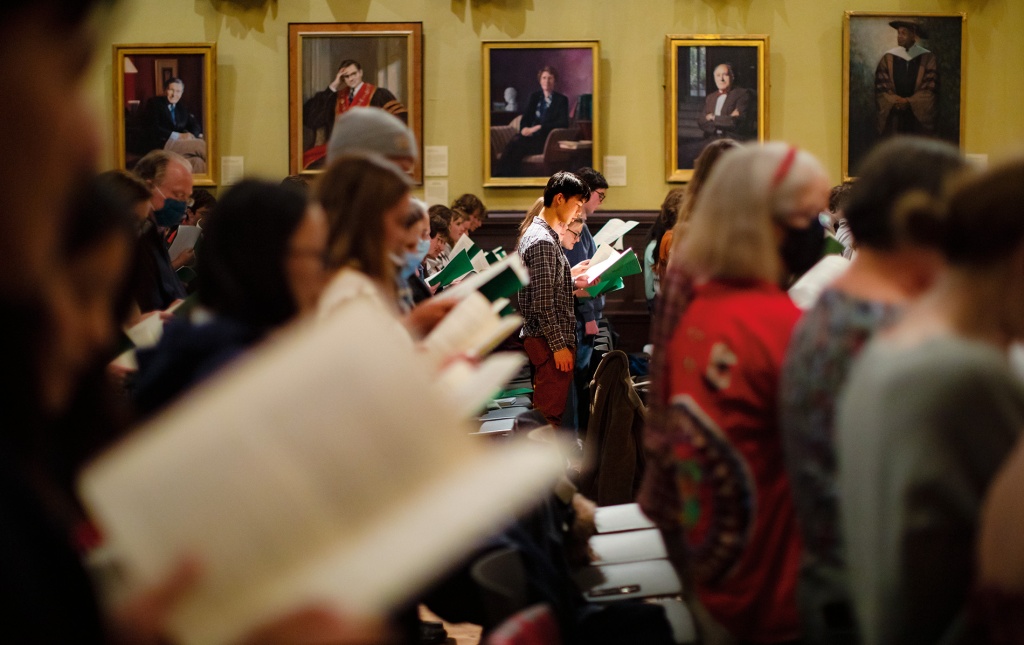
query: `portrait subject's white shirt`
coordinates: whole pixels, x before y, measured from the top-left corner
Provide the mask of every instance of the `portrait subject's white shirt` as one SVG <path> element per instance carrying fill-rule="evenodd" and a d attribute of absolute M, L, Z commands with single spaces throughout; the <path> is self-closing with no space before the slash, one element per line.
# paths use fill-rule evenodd
<path fill-rule="evenodd" d="M 928 49 L 923 48 L 919 43 L 915 42 L 908 50 L 902 47 L 898 46 L 886 52 L 907 61 L 910 61 L 919 56 L 926 53 L 930 53 Z"/>
<path fill-rule="evenodd" d="M 720 94 L 716 102 L 715 110 L 714 115 L 719 116 L 722 114 L 722 110 L 728 94 Z"/>

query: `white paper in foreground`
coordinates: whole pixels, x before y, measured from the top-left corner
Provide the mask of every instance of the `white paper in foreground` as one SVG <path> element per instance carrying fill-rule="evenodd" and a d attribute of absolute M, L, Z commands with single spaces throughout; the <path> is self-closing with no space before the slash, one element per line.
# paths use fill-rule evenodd
<path fill-rule="evenodd" d="M 154 584 L 187 553 L 200 558 L 205 577 L 176 609 L 170 625 L 182 643 L 228 643 L 271 618 L 315 600 L 354 615 L 378 615 L 403 602 L 450 567 L 478 541 L 544 493 L 561 468 L 546 448 L 526 444 L 490 448 L 468 436 L 471 429 L 437 389 L 425 359 L 390 335 L 397 331 L 371 303 L 353 303 L 320 325 L 292 330 L 202 387 L 89 466 L 80 479 L 80 494 L 108 541 L 109 548 L 139 584 Z"/>

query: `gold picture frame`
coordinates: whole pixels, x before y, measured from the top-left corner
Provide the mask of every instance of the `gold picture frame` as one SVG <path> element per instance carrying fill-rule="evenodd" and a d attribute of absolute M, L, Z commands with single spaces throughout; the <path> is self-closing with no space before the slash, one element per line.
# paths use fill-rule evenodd
<path fill-rule="evenodd" d="M 768 35 L 738 35 L 701 34 L 697 35 L 667 35 L 665 54 L 666 86 L 666 181 L 671 182 L 687 182 L 692 178 L 694 162 L 708 142 L 717 138 L 734 138 L 741 141 L 754 140 L 764 142 L 768 136 L 768 96 L 769 86 L 768 61 L 769 39 Z M 714 74 L 719 67 L 730 70 L 731 78 L 721 101 L 714 98 L 719 89 Z"/>
<path fill-rule="evenodd" d="M 600 60 L 599 42 L 595 40 L 573 41 L 495 41 L 482 43 L 483 73 L 483 162 L 485 187 L 517 187 L 544 186 L 554 172 L 588 166 L 600 170 L 601 161 L 599 64 Z M 544 88 L 544 74 L 553 78 L 553 87 Z M 522 127 L 524 121 L 538 121 Z"/>
<path fill-rule="evenodd" d="M 117 44 L 113 45 L 114 123 L 116 162 L 118 168 L 129 169 L 148 151 L 161 148 L 175 151 L 186 157 L 192 166 L 194 186 L 217 186 L 219 167 L 216 121 L 216 43 L 174 43 L 170 44 Z M 180 79 L 184 89 L 176 100 L 174 110 L 170 110 L 170 102 L 162 93 L 164 84 L 171 79 Z"/>
<path fill-rule="evenodd" d="M 945 13 L 919 13 L 846 11 L 844 15 L 843 52 L 842 177 L 850 181 L 858 164 L 876 142 L 897 133 L 921 134 L 946 140 L 962 147 L 964 140 L 966 45 L 966 16 L 965 12 Z M 902 88 L 903 93 L 912 92 L 906 102 L 896 105 L 894 61 L 910 57 L 915 71 L 905 73 L 914 76 L 913 85 Z M 897 41 L 903 37 L 894 22 L 917 25 L 909 51 Z M 892 90 L 882 91 L 888 84 L 893 84 Z"/>
<path fill-rule="evenodd" d="M 370 106 L 383 108 L 407 122 L 416 139 L 420 153 L 410 175 L 420 185 L 423 179 L 423 77 L 422 68 L 423 52 L 422 23 L 361 23 L 289 23 L 289 168 L 291 174 L 317 174 L 322 172 L 326 157 L 326 146 L 334 120 L 345 107 L 337 98 L 338 92 L 330 86 L 339 79 L 340 64 L 349 61 L 357 63 L 363 84 L 373 88 L 367 95 Z"/>

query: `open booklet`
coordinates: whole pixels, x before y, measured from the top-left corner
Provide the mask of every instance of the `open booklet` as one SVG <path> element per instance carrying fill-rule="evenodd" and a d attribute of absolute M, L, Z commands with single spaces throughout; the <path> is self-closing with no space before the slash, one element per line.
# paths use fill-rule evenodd
<path fill-rule="evenodd" d="M 638 225 L 638 221 L 626 221 L 616 218 L 612 218 L 596 233 L 593 236 L 595 245 L 599 245 L 606 244 L 610 246 L 616 246 L 621 250 L 621 238 L 627 233 Z"/>
<path fill-rule="evenodd" d="M 516 444 L 489 446 L 468 436 L 473 429 L 436 386 L 427 360 L 394 336 L 400 332 L 373 303 L 356 302 L 325 321 L 288 330 L 232 366 L 89 465 L 78 481 L 81 497 L 126 576 L 142 587 L 160 581 L 187 553 L 199 559 L 204 575 L 174 608 L 169 625 L 176 639 L 188 644 L 233 642 L 256 625 L 299 607 L 320 603 L 352 616 L 381 615 L 409 601 L 503 523 L 548 492 L 563 467 L 546 446 Z M 500 389 L 511 366 L 497 361 L 489 388 Z M 485 385 L 478 370 L 473 385 Z"/>
<path fill-rule="evenodd" d="M 466 250 L 468 254 L 471 258 L 481 253 L 481 249 L 471 240 L 468 235 L 464 234 L 455 242 L 450 254 L 453 256 L 462 250 Z"/>
<path fill-rule="evenodd" d="M 442 293 L 439 297 L 446 298 L 462 299 L 474 292 L 478 292 L 482 294 L 489 300 L 493 302 L 501 298 L 510 298 L 529 283 L 529 272 L 516 252 L 492 264 L 485 270 L 469 276 L 453 287 Z"/>
<path fill-rule="evenodd" d="M 495 257 L 492 252 L 484 252 L 470 239 L 468 235 L 463 234 L 453 247 L 450 255 L 454 255 L 465 250 L 474 270 L 478 272 L 486 270 Z"/>
<path fill-rule="evenodd" d="M 502 317 L 502 311 L 509 305 L 508 298 L 499 298 L 492 303 L 480 292 L 476 291 L 467 295 L 450 311 L 444 317 L 424 339 L 422 344 L 428 352 L 442 360 L 447 358 L 464 355 L 474 359 L 487 354 L 522 325 L 522 318 L 514 314 Z"/>
<path fill-rule="evenodd" d="M 487 260 L 491 264 L 496 263 L 507 256 L 507 254 L 501 246 L 499 246 L 490 251 L 485 251 L 484 254 Z"/>
<path fill-rule="evenodd" d="M 793 302 L 802 310 L 806 311 L 813 306 L 824 289 L 833 282 L 849 268 L 850 261 L 840 255 L 828 254 L 821 259 L 789 288 L 788 293 Z"/>
<path fill-rule="evenodd" d="M 201 228 L 197 226 L 179 225 L 174 238 L 168 250 L 169 256 L 172 260 L 185 251 L 190 249 L 194 249 L 200 238 L 202 232 Z"/>
<path fill-rule="evenodd" d="M 163 332 L 164 320 L 157 310 L 149 313 L 133 326 L 124 328 L 122 337 L 118 348 L 119 354 L 111 363 L 120 368 L 134 371 L 138 369 L 136 350 L 149 348 L 158 344 Z M 198 306 L 198 292 L 190 295 L 183 300 L 179 300 L 169 307 L 164 313 L 172 314 L 176 317 L 188 317 Z"/>
<path fill-rule="evenodd" d="M 467 251 L 463 249 L 456 253 L 450 256 L 450 260 L 441 270 L 426 278 L 427 285 L 445 287 L 475 270 L 474 265 L 470 259 Z"/>
<path fill-rule="evenodd" d="M 631 248 L 618 252 L 607 245 L 599 247 L 584 275 L 593 285 L 585 289 L 591 298 L 624 287 L 623 278 L 632 275 L 643 273 L 638 258 Z"/>

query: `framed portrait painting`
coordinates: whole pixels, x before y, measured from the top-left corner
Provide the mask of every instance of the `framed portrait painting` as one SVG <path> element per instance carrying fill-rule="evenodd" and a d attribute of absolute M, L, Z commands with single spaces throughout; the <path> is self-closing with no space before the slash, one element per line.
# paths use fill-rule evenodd
<path fill-rule="evenodd" d="M 484 185 L 489 187 L 544 186 L 553 173 L 563 170 L 574 170 L 586 166 L 597 168 L 600 162 L 598 83 L 599 47 L 597 41 L 537 42 L 483 42 Z"/>
<path fill-rule="evenodd" d="M 844 51 L 842 171 L 845 180 L 855 175 L 860 161 L 877 142 L 897 134 L 911 134 L 938 138 L 962 146 L 964 127 L 965 14 L 845 12 L 844 21 Z"/>
<path fill-rule="evenodd" d="M 216 45 L 212 43 L 189 44 L 114 44 L 115 132 L 115 147 L 118 168 L 131 169 L 142 156 L 154 149 L 166 149 L 183 155 L 191 164 L 195 186 L 216 185 L 219 166 L 216 125 Z"/>
<path fill-rule="evenodd" d="M 409 172 L 417 183 L 422 183 L 422 121 L 422 23 L 289 23 L 289 127 L 290 173 L 295 174 L 321 173 L 326 162 L 326 152 L 335 119 L 352 107 L 369 107 L 385 110 L 406 123 L 412 130 L 420 147 L 417 160 Z"/>
<path fill-rule="evenodd" d="M 686 182 L 692 178 L 695 161 L 710 141 L 727 138 L 742 141 L 765 141 L 768 135 L 768 35 L 668 35 L 666 39 L 666 179 L 670 182 Z"/>

